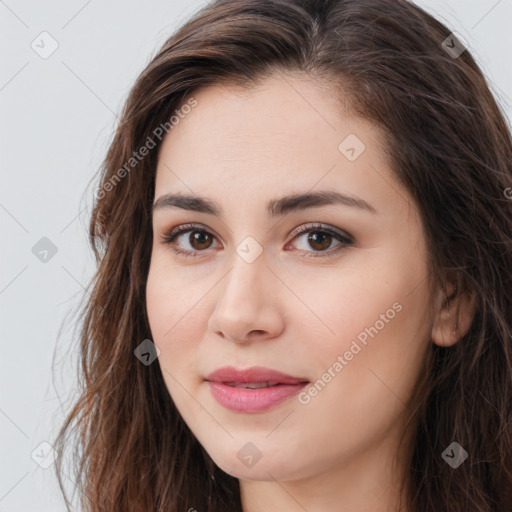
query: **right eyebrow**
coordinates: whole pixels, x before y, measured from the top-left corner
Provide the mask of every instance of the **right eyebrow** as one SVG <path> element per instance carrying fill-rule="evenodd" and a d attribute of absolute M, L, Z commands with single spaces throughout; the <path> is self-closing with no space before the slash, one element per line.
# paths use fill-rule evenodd
<path fill-rule="evenodd" d="M 294 194 L 271 200 L 267 204 L 267 212 L 269 216 L 274 217 L 282 216 L 291 211 L 294 211 L 334 204 L 339 204 L 368 211 L 374 215 L 378 213 L 376 209 L 362 198 L 352 195 L 351 196 L 332 191 L 320 191 L 318 192 L 309 192 Z M 159 197 L 152 206 L 152 213 L 158 210 L 168 208 L 177 208 L 189 211 L 194 211 L 222 217 L 223 213 L 222 207 L 214 201 L 208 198 L 191 195 L 180 194 L 165 194 Z"/>

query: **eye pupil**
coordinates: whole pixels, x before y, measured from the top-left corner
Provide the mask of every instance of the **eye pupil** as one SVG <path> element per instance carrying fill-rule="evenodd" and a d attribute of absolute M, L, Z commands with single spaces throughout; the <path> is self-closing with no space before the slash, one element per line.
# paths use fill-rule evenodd
<path fill-rule="evenodd" d="M 319 250 L 325 249 L 329 247 L 333 238 L 330 234 L 321 232 L 314 232 L 309 234 L 308 238 L 308 242 L 315 244 L 320 244 L 320 247 L 312 247 Z M 324 242 L 327 240 L 327 243 Z"/>

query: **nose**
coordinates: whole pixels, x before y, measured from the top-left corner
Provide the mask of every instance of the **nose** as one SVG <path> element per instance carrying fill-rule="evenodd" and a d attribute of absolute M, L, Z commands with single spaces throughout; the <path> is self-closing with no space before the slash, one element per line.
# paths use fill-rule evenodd
<path fill-rule="evenodd" d="M 284 329 L 284 316 L 279 299 L 279 282 L 271 271 L 267 268 L 265 259 L 262 255 L 249 264 L 236 254 L 233 265 L 217 288 L 216 306 L 208 322 L 209 330 L 224 339 L 240 344 L 245 344 L 258 340 L 268 340 L 278 337 Z"/>

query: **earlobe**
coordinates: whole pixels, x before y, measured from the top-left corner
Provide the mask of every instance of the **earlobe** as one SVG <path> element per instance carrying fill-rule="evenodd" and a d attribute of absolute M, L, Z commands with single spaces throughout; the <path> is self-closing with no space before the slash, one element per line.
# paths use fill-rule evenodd
<path fill-rule="evenodd" d="M 468 293 L 458 292 L 452 284 L 449 290 L 449 296 L 444 289 L 439 291 L 436 302 L 436 312 L 432 329 L 431 337 L 433 342 L 437 345 L 444 347 L 452 346 L 464 336 L 466 335 L 470 328 L 473 321 L 476 310 L 476 295 L 474 292 Z"/>

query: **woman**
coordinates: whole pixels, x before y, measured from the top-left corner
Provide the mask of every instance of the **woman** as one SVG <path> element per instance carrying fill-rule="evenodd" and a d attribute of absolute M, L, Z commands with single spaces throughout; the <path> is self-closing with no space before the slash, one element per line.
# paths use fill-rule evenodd
<path fill-rule="evenodd" d="M 238 511 L 503 511 L 512 509 L 512 284 L 512 143 L 509 127 L 463 41 L 416 5 L 406 0 L 218 0 L 208 5 L 173 35 L 137 79 L 106 157 L 90 225 L 90 238 L 99 266 L 85 310 L 81 337 L 84 389 L 57 438 L 58 472 L 63 474 L 62 455 L 73 434 L 80 453 L 75 477 L 85 511 Z"/>

